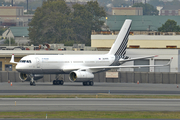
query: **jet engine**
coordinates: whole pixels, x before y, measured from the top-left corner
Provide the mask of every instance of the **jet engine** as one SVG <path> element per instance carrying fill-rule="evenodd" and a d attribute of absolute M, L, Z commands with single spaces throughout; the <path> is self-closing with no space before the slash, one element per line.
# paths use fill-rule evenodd
<path fill-rule="evenodd" d="M 30 74 L 21 73 L 20 72 L 19 77 L 21 80 L 22 81 L 30 81 L 31 80 L 30 75 Z M 43 75 L 39 74 L 35 74 L 34 76 L 34 80 L 37 80 L 43 78 Z"/>
<path fill-rule="evenodd" d="M 94 74 L 91 73 L 86 71 L 74 71 L 70 73 L 69 76 L 70 81 L 77 82 L 83 82 L 91 80 L 94 78 Z"/>

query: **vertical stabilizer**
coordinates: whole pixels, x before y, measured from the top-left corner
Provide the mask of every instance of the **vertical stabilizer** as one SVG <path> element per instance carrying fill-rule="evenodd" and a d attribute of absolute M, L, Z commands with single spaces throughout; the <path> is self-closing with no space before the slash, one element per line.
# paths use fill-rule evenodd
<path fill-rule="evenodd" d="M 110 50 L 108 54 L 117 56 L 122 57 L 125 55 L 126 51 L 126 50 L 128 39 L 129 34 L 131 26 L 132 20 L 128 19 L 126 19 L 116 39 Z"/>

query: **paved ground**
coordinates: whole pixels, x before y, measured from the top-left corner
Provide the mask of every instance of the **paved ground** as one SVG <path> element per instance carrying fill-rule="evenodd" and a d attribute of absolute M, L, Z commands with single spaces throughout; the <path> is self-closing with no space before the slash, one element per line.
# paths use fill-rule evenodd
<path fill-rule="evenodd" d="M 15 94 L 93 94 L 102 93 L 121 94 L 134 94 L 139 95 L 154 94 L 158 95 L 156 94 L 167 95 L 165 94 L 175 95 L 180 95 L 180 89 L 179 87 L 178 89 L 176 84 L 147 84 L 123 83 L 95 83 L 95 85 L 93 86 L 82 86 L 82 83 L 65 83 L 62 87 L 61 85 L 55 86 L 57 85 L 52 85 L 52 83 L 41 83 L 39 82 L 35 85 L 37 86 L 31 86 L 30 87 L 29 82 L 20 83 L 22 82 L 18 83 L 12 83 L 12 87 L 9 83 L 0 83 L 0 95 Z"/>
<path fill-rule="evenodd" d="M 110 118 L 106 119 L 79 119 L 82 120 L 178 120 L 176 119 L 113 119 Z M 46 119 L 20 119 L 21 120 L 46 120 L 49 119 L 47 120 L 80 120 L 78 119 L 50 119 L 48 118 Z M 0 119 L 3 120 L 19 120 L 19 119 Z"/>
<path fill-rule="evenodd" d="M 126 99 L 98 98 L 1 98 L 0 101 L 0 111 L 180 111 L 180 99 Z"/>

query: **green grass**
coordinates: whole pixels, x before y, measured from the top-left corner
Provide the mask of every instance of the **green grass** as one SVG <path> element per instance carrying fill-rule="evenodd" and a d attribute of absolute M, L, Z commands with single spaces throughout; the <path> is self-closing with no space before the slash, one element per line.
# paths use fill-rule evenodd
<path fill-rule="evenodd" d="M 65 95 L 61 94 L 63 95 L 0 95 L 0 98 L 147 98 L 162 99 L 180 99 L 180 95 L 118 95 L 108 94 L 104 94 L 88 95 L 67 95 L 63 94 Z"/>
<path fill-rule="evenodd" d="M 41 112 L 36 111 L 34 112 L 0 112 L 0 118 L 46 118 L 46 113 L 48 118 L 117 118 L 140 119 L 180 119 L 180 112 L 121 112 L 113 111 L 115 112 L 109 111 L 59 111 L 47 112 L 49 111 Z"/>

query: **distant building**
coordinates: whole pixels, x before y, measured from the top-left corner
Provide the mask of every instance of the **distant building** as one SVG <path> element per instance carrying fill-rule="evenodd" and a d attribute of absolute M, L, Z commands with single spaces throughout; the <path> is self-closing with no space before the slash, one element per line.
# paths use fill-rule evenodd
<path fill-rule="evenodd" d="M 25 26 L 23 27 L 28 26 L 28 23 L 32 20 L 33 14 L 25 14 L 24 16 L 24 7 L 16 6 L 0 6 L 0 26 Z"/>
<path fill-rule="evenodd" d="M 107 21 L 104 17 L 104 21 L 106 21 L 106 26 L 107 24 L 108 28 L 103 30 L 105 31 L 109 30 L 110 31 L 119 31 L 121 27 L 126 19 L 131 19 L 132 21 L 131 31 L 158 31 L 158 28 L 162 26 L 162 24 L 163 24 L 169 19 L 173 20 L 177 22 L 177 25 L 180 25 L 180 16 L 170 16 L 172 17 L 166 16 L 149 16 L 145 15 L 147 16 L 131 15 L 108 15 L 107 18 L 108 18 Z"/>
<path fill-rule="evenodd" d="M 112 15 L 143 15 L 143 8 L 141 7 L 113 7 L 112 10 Z"/>
<path fill-rule="evenodd" d="M 168 2 L 172 2 L 174 0 L 160 0 L 158 1 Z"/>
<path fill-rule="evenodd" d="M 28 27 L 11 27 L 7 29 L 2 35 L 2 37 L 9 39 L 11 38 L 15 39 L 15 43 L 19 44 L 17 45 L 27 44 L 30 40 L 29 41 L 29 37 L 28 33 L 29 35 Z"/>
<path fill-rule="evenodd" d="M 127 46 L 129 48 L 141 48 L 146 49 L 150 48 L 153 49 L 157 48 L 166 49 L 164 48 L 171 49 L 175 49 L 180 48 L 180 35 L 131 35 L 130 34 L 129 39 Z M 99 35 L 91 35 L 91 47 L 96 47 L 98 49 L 111 48 L 114 42 L 117 37 L 117 35 L 103 35 L 97 34 Z"/>
<path fill-rule="evenodd" d="M 25 3 L 27 0 L 13 0 L 13 4 L 23 2 Z M 3 0 L 6 2 L 10 2 L 11 4 L 12 0 Z M 34 0 L 30 0 L 28 1 L 32 1 Z"/>
<path fill-rule="evenodd" d="M 180 7 L 179 5 L 168 5 L 166 6 L 165 6 L 161 9 L 160 14 L 160 15 L 165 16 L 178 16 L 179 15 L 179 11 Z"/>

